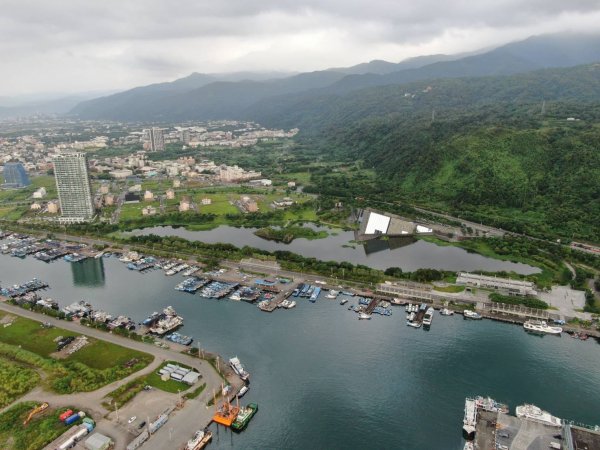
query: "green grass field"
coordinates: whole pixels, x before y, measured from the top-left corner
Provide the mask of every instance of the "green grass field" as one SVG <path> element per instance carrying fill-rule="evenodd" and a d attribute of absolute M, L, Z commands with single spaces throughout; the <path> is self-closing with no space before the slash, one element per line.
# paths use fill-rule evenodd
<path fill-rule="evenodd" d="M 42 448 L 61 435 L 69 429 L 57 417 L 68 408 L 54 409 L 48 408 L 40 414 L 35 416 L 25 427 L 23 423 L 30 411 L 41 403 L 27 402 L 23 402 L 15 405 L 0 415 L 0 447 L 4 450 L 37 450 Z"/>
<path fill-rule="evenodd" d="M 465 288 L 464 286 L 455 286 L 452 285 L 448 286 L 434 286 L 434 290 L 441 292 L 450 293 L 456 293 L 463 292 Z"/>

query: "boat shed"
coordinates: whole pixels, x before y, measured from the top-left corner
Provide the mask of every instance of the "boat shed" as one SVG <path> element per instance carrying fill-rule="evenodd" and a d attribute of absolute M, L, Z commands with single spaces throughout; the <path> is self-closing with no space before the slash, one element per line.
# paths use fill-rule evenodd
<path fill-rule="evenodd" d="M 191 371 L 183 377 L 181 381 L 189 385 L 194 385 L 198 380 L 200 376 L 201 375 L 197 372 Z"/>
<path fill-rule="evenodd" d="M 105 450 L 111 447 L 114 443 L 110 437 L 104 435 L 99 433 L 95 433 L 86 440 L 84 445 L 86 450 Z"/>

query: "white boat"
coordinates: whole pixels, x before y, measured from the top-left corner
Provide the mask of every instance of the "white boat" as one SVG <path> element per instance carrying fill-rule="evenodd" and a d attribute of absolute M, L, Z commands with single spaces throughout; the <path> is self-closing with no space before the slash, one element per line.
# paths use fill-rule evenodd
<path fill-rule="evenodd" d="M 474 450 L 474 443 L 472 441 L 468 441 L 465 443 L 465 447 L 464 445 L 463 450 Z"/>
<path fill-rule="evenodd" d="M 413 312 L 411 312 L 411 313 L 407 315 L 407 320 L 412 322 L 416 318 L 416 314 Z"/>
<path fill-rule="evenodd" d="M 232 368 L 241 379 L 245 381 L 249 378 L 249 373 L 245 370 L 238 357 L 237 356 L 232 358 L 229 361 L 230 365 Z"/>
<path fill-rule="evenodd" d="M 528 420 L 545 425 L 556 427 L 562 427 L 562 420 L 556 417 L 534 405 L 530 404 L 524 404 L 516 407 L 516 417 L 523 419 Z"/>
<path fill-rule="evenodd" d="M 365 314 L 367 313 L 360 312 L 358 318 L 360 320 L 369 320 L 371 319 L 371 315 Z"/>
<path fill-rule="evenodd" d="M 450 316 L 454 315 L 454 311 L 447 308 L 444 308 L 440 310 L 440 314 L 444 316 Z"/>
<path fill-rule="evenodd" d="M 463 429 L 467 436 L 472 439 L 476 430 L 477 415 L 477 411 L 476 400 L 468 398 L 465 401 L 465 405 L 463 423 Z"/>
<path fill-rule="evenodd" d="M 296 306 L 296 301 L 292 300 L 288 300 L 288 304 L 285 307 L 288 309 L 290 309 Z"/>
<path fill-rule="evenodd" d="M 421 323 L 419 322 L 407 321 L 407 325 L 414 328 L 419 328 L 421 327 Z"/>
<path fill-rule="evenodd" d="M 200 430 L 198 431 L 197 431 L 192 439 L 188 441 L 185 450 L 194 450 L 200 443 L 204 437 L 204 431 Z"/>
<path fill-rule="evenodd" d="M 340 301 L 340 305 L 345 305 L 348 301 L 349 300 L 345 298 Z"/>
<path fill-rule="evenodd" d="M 327 299 L 336 299 L 340 291 L 330 290 L 328 294 L 326 296 Z"/>
<path fill-rule="evenodd" d="M 244 385 L 240 390 L 237 395 L 237 398 L 241 398 L 247 393 L 249 389 L 248 385 Z"/>
<path fill-rule="evenodd" d="M 471 310 L 464 310 L 463 313 L 464 314 L 464 318 L 476 320 L 482 319 L 482 316 L 479 314 Z"/>
<path fill-rule="evenodd" d="M 425 326 L 429 326 L 431 325 L 434 313 L 434 309 L 431 307 L 429 307 L 426 312 L 423 318 L 423 325 Z"/>
<path fill-rule="evenodd" d="M 526 331 L 535 333 L 546 334 L 553 334 L 557 335 L 562 334 L 563 328 L 558 326 L 549 326 L 546 321 L 532 320 L 527 320 L 523 325 L 523 327 Z"/>

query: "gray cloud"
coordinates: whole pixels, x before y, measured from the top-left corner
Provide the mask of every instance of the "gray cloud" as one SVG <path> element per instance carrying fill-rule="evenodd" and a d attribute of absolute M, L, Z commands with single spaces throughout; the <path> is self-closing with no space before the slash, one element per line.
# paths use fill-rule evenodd
<path fill-rule="evenodd" d="M 0 96 L 39 91 L 61 91 L 123 88 L 182 76 L 192 71 L 217 72 L 232 70 L 313 70 L 326 67 L 354 64 L 376 58 L 398 61 L 406 57 L 427 53 L 470 51 L 480 47 L 497 45 L 534 34 L 570 30 L 595 29 L 600 21 L 600 2 L 596 0 L 446 0 L 395 1 L 391 0 L 216 0 L 212 1 L 184 0 L 175 1 L 155 0 L 3 0 L 0 22 L 0 57 L 3 62 L 0 74 Z"/>

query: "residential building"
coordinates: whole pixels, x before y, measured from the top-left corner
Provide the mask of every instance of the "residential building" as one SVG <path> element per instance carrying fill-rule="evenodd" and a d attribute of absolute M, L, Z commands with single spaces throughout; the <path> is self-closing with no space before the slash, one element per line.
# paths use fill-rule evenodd
<path fill-rule="evenodd" d="M 144 201 L 153 201 L 154 199 L 154 195 L 151 191 L 147 190 L 146 190 L 144 194 Z"/>
<path fill-rule="evenodd" d="M 175 197 L 175 191 L 172 189 L 168 189 L 166 192 L 166 198 L 169 199 L 174 199 Z"/>
<path fill-rule="evenodd" d="M 203 205 L 211 205 L 212 202 L 211 198 L 202 198 L 201 203 Z"/>
<path fill-rule="evenodd" d="M 56 155 L 53 160 L 54 166 L 54 171 L 60 206 L 62 213 L 61 220 L 65 222 L 77 222 L 88 221 L 92 219 L 94 215 L 94 211 L 86 155 L 80 152 L 70 152 Z"/>
<path fill-rule="evenodd" d="M 3 187 L 8 188 L 22 188 L 27 186 L 31 184 L 30 180 L 24 167 L 20 162 L 7 162 L 4 166 L 4 183 Z"/>
<path fill-rule="evenodd" d="M 165 148 L 165 144 L 163 130 L 156 127 L 151 128 L 144 131 L 146 138 L 146 145 L 149 151 L 154 152 L 159 151 L 163 151 Z"/>

